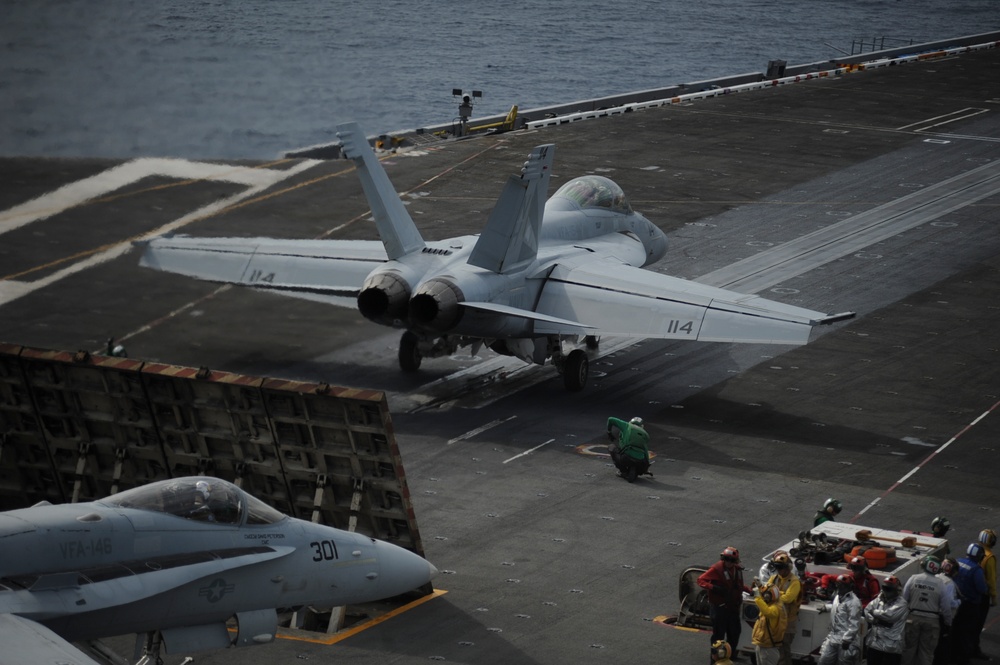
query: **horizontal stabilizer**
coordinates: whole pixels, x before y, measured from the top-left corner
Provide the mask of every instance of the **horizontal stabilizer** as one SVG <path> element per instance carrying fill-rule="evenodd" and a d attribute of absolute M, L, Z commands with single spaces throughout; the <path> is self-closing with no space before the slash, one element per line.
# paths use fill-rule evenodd
<path fill-rule="evenodd" d="M 336 126 L 337 136 L 341 141 L 343 153 L 354 162 L 366 197 L 371 208 L 378 232 L 390 260 L 394 260 L 423 248 L 424 243 L 416 226 L 407 212 L 399 196 L 370 146 L 365 135 L 357 123 L 347 123 Z"/>
<path fill-rule="evenodd" d="M 525 163 L 520 176 L 510 176 L 468 260 L 469 264 L 498 273 L 506 273 L 523 269 L 533 261 L 537 255 L 539 236 L 554 154 L 554 145 L 540 145 L 534 149 Z"/>

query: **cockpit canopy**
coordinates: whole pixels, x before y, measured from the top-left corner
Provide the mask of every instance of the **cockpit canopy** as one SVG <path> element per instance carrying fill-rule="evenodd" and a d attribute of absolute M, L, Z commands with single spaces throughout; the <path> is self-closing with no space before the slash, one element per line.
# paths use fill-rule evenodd
<path fill-rule="evenodd" d="M 633 211 L 621 187 L 606 177 L 594 175 L 588 175 L 573 179 L 562 186 L 552 196 L 549 201 L 549 205 L 553 205 L 560 209 L 603 209 L 630 215 Z M 564 201 L 570 202 L 572 208 L 565 205 Z"/>
<path fill-rule="evenodd" d="M 231 483 L 213 477 L 185 477 L 152 483 L 113 495 L 101 501 L 105 505 L 164 513 L 192 520 L 233 525 L 241 523 L 245 507 L 247 524 L 271 524 L 284 519 L 285 515 L 246 493 Z"/>

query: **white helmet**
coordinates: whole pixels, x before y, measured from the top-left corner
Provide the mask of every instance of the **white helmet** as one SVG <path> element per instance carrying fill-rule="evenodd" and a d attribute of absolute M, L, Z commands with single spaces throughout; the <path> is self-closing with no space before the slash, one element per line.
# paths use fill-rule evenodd
<path fill-rule="evenodd" d="M 640 426 L 638 427 L 643 427 L 644 425 L 643 419 L 637 416 L 632 418 L 629 422 L 633 425 Z"/>

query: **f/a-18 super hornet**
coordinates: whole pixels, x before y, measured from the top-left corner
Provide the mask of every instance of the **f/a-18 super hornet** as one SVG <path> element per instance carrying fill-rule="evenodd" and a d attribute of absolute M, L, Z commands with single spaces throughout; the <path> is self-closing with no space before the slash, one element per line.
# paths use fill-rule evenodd
<path fill-rule="evenodd" d="M 837 321 L 851 314 L 831 315 L 721 289 L 641 269 L 665 256 L 668 240 L 659 228 L 632 208 L 622 189 L 607 177 L 588 175 L 569 180 L 546 201 L 555 145 L 540 145 L 531 152 L 520 173 L 509 177 L 480 234 L 427 243 L 422 237 L 357 123 L 338 126 L 343 153 L 354 162 L 382 241 L 161 237 L 148 242 L 140 265 L 208 280 L 242 285 L 333 304 L 355 303 L 362 315 L 377 323 L 404 329 L 399 348 L 399 364 L 404 371 L 417 371 L 423 358 L 450 355 L 460 347 L 488 345 L 492 350 L 542 365 L 549 359 L 562 373 L 568 390 L 583 389 L 588 375 L 588 354 L 582 347 L 596 348 L 600 336 L 791 344 L 806 344 L 813 325 Z"/>
<path fill-rule="evenodd" d="M 334 607 L 393 597 L 427 585 L 438 570 L 419 555 L 392 544 L 318 524 L 288 517 L 228 482 L 207 476 L 159 481 L 88 503 L 53 505 L 46 503 L 0 514 L 0 663 L 97 664 L 69 642 L 128 634 L 159 634 L 168 653 L 272 642 L 277 630 L 277 609 L 311 605 Z M 233 637 L 226 626 L 234 618 L 238 630 Z"/>

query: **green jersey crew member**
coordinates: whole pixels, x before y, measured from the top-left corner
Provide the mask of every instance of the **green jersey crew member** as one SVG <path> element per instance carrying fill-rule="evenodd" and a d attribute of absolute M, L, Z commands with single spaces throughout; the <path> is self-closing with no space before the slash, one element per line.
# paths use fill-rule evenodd
<path fill-rule="evenodd" d="M 617 443 L 612 443 L 609 448 L 612 459 L 621 476 L 632 482 L 640 475 L 648 472 L 649 467 L 648 434 L 644 428 L 642 419 L 634 416 L 629 422 L 613 417 L 609 417 L 607 423 L 607 433 L 610 440 L 614 441 L 614 430 L 618 431 Z"/>

